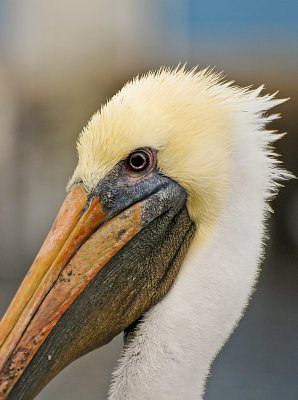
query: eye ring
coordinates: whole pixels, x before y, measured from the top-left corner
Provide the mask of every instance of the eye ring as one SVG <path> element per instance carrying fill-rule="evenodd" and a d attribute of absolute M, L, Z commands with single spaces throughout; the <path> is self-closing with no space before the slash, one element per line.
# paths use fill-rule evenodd
<path fill-rule="evenodd" d="M 143 149 L 139 149 L 130 154 L 127 159 L 126 164 L 128 169 L 133 172 L 142 172 L 148 169 L 151 165 L 151 155 L 147 151 Z"/>

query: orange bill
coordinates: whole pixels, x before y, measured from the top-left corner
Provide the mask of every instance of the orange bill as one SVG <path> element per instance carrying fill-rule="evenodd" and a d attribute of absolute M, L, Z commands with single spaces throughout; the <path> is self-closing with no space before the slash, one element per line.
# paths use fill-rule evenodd
<path fill-rule="evenodd" d="M 87 205 L 87 199 L 82 187 L 76 186 L 69 193 L 42 247 L 10 306 L 1 322 L 0 329 L 1 337 L 0 360 L 0 368 L 3 372 L 0 378 L 0 398 L 6 398 L 10 389 L 20 376 L 47 336 L 61 316 L 102 267 L 140 228 L 140 206 L 137 204 L 108 222 L 102 229 L 96 230 L 103 222 L 105 215 L 99 201 L 95 196 Z"/>

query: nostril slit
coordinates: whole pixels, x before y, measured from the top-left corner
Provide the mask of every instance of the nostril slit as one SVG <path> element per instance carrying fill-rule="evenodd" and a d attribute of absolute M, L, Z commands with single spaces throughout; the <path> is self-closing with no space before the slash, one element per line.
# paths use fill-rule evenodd
<path fill-rule="evenodd" d="M 127 230 L 125 229 L 123 229 L 119 231 L 117 235 L 117 240 L 121 240 L 125 234 Z"/>

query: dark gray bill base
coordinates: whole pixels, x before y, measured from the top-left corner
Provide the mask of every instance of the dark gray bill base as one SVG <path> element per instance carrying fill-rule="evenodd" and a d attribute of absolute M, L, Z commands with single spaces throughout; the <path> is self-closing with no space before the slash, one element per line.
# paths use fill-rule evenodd
<path fill-rule="evenodd" d="M 179 209 L 169 209 L 146 226 L 123 247 L 98 273 L 62 316 L 47 337 L 7 397 L 10 400 L 29 400 L 34 398 L 52 378 L 70 363 L 84 354 L 109 342 L 118 334 L 131 326 L 149 309 L 165 296 L 172 285 L 179 270 L 186 252 L 195 232 L 195 227 L 190 219 L 185 205 Z"/>

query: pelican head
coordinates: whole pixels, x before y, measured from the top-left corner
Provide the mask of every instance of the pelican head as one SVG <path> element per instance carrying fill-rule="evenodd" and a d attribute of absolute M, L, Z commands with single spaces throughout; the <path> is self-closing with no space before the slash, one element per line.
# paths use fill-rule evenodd
<path fill-rule="evenodd" d="M 265 129 L 265 124 L 277 117 L 266 112 L 283 101 L 272 95 L 261 96 L 262 87 L 256 90 L 243 89 L 223 80 L 221 76 L 207 70 L 198 72 L 177 68 L 173 70 L 162 69 L 131 81 L 92 117 L 78 139 L 78 164 L 67 188 L 67 196 L 43 245 L 1 322 L 0 333 L 0 399 L 33 399 L 57 373 L 74 360 L 86 353 L 105 344 L 121 332 L 125 331 L 125 346 L 110 389 L 110 400 L 193 399 L 203 395 L 205 381 L 212 361 L 237 324 L 247 303 L 257 276 L 262 249 L 264 222 L 268 209 L 268 201 L 276 191 L 278 180 L 287 178 L 287 173 L 279 168 L 270 144 L 281 136 Z"/>

